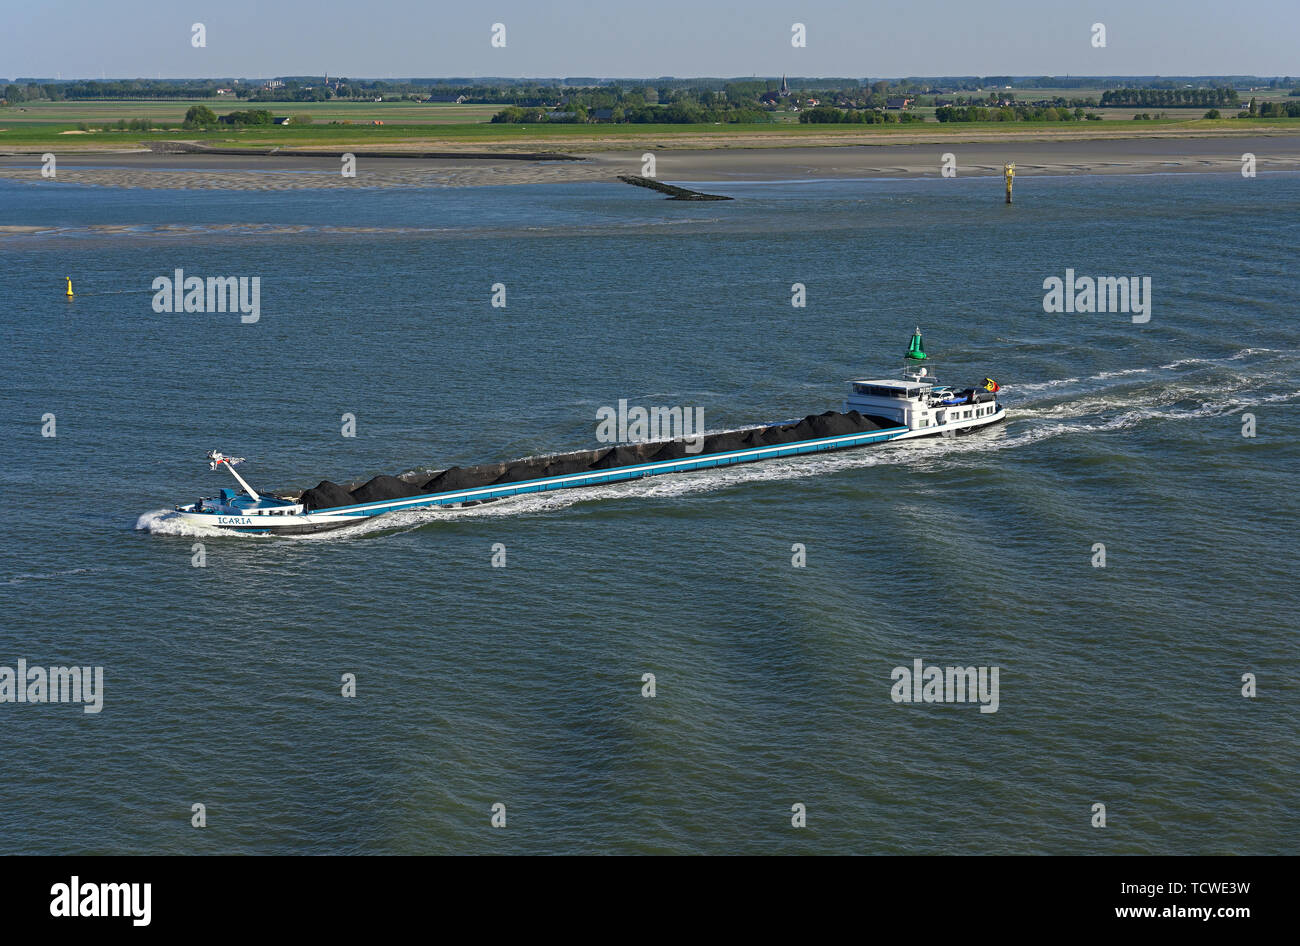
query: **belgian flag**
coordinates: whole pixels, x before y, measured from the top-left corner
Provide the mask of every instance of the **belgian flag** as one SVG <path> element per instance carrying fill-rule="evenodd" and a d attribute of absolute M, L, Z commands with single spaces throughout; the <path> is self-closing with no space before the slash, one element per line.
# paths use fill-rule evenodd
<path fill-rule="evenodd" d="M 982 387 L 986 390 L 993 393 L 1000 391 L 1000 386 L 993 379 L 986 377 L 982 383 Z"/>

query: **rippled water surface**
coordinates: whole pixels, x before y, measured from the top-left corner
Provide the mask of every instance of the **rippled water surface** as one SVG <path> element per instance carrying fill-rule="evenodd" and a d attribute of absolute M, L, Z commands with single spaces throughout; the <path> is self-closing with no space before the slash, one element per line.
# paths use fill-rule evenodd
<path fill-rule="evenodd" d="M 1300 175 L 1025 178 L 1010 209 L 990 179 L 714 186 L 739 200 L 686 205 L 617 184 L 310 193 L 138 191 L 0 181 L 0 226 L 48 225 L 50 233 L 0 235 L 6 362 L 0 447 L 0 665 L 102 665 L 105 708 L 0 704 L 5 784 L 0 833 L 7 849 L 52 852 L 621 852 L 1076 853 L 1292 852 L 1297 829 L 1296 473 L 1300 470 L 1300 291 L 1295 272 Z M 376 520 L 356 530 L 294 540 L 181 534 L 160 512 L 227 484 L 201 460 L 213 448 L 249 457 L 245 475 L 267 489 L 591 446 L 597 407 L 618 403 L 700 405 L 712 429 L 836 408 L 847 378 L 892 374 L 917 323 L 943 379 L 966 385 L 990 374 L 1005 386 L 1009 423 L 987 432 Z M 1151 276 L 1155 303 L 1147 325 L 1120 314 L 1044 314 L 1042 281 L 1070 267 L 1081 274 Z M 150 282 L 179 268 L 188 274 L 260 276 L 262 318 L 153 312 Z M 1000 709 L 891 702 L 891 669 L 925 663 L 1000 667 Z M 193 803 L 207 805 L 208 828 L 189 826 Z M 808 828 L 790 827 L 792 804 L 807 805 Z M 793 282 L 807 284 L 807 307 L 789 305 Z M 507 285 L 506 309 L 488 304 L 494 283 Z M 495 802 L 509 811 L 504 831 L 488 823 Z M 342 674 L 356 674 L 356 698 L 340 696 Z M 1107 805 L 1108 827 L 1090 827 L 1096 802 Z M 344 413 L 356 415 L 357 437 L 339 436 Z M 1257 675 L 1258 697 L 1241 696 L 1244 673 Z M 656 697 L 642 698 L 642 674 L 656 674 Z M 56 415 L 57 437 L 40 436 L 44 414 Z M 491 567 L 494 543 L 505 544 L 506 568 Z"/>

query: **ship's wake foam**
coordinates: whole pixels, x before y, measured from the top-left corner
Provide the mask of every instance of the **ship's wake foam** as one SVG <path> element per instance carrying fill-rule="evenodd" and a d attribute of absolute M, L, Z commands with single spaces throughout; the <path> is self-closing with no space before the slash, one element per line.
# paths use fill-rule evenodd
<path fill-rule="evenodd" d="M 552 513 L 581 503 L 633 499 L 661 500 L 722 490 L 743 484 L 792 480 L 882 466 L 929 472 L 967 463 L 991 452 L 1026 448 L 1057 437 L 1107 435 L 1162 422 L 1205 421 L 1268 405 L 1300 405 L 1300 390 L 1283 382 L 1295 377 L 1294 352 L 1245 348 L 1234 355 L 1216 359 L 1185 359 L 1154 367 L 1102 372 L 1090 376 L 1005 386 L 1002 397 L 1010 415 L 1006 423 L 957 437 L 929 437 L 840 452 L 793 457 L 575 489 L 519 496 L 464 508 L 426 508 L 390 513 L 338 531 L 295 537 L 296 541 L 342 541 L 374 533 L 406 531 L 439 522 Z M 230 534 L 216 530 L 195 530 L 159 512 L 142 515 L 136 528 L 173 535 Z M 1239 368 L 1249 358 L 1252 370 L 1244 374 Z"/>
<path fill-rule="evenodd" d="M 850 451 L 780 459 L 552 493 L 534 494 L 469 508 L 412 510 L 369 523 L 371 529 L 416 527 L 435 521 L 545 513 L 584 502 L 623 498 L 660 499 L 719 490 L 746 483 L 789 480 L 880 466 L 902 466 L 928 472 L 996 451 L 1025 448 L 1050 439 L 1078 435 L 1107 435 L 1159 422 L 1202 421 L 1272 404 L 1300 404 L 1300 390 L 1276 383 L 1293 375 L 1290 365 L 1296 352 L 1261 349 L 1246 349 L 1222 358 L 1186 359 L 1153 367 L 1107 371 L 1084 377 L 1003 388 L 1010 416 L 1006 423 L 958 437 L 921 438 Z M 1264 362 L 1248 374 L 1238 373 L 1236 364 L 1250 358 Z M 1213 374 L 1212 383 L 1207 383 L 1206 372 Z"/>
<path fill-rule="evenodd" d="M 142 531 L 157 535 L 189 537 L 229 537 L 233 535 L 250 538 L 261 538 L 261 536 L 233 533 L 226 530 L 195 525 L 184 520 L 171 509 L 159 509 L 146 512 L 139 516 L 134 527 L 135 531 Z"/>

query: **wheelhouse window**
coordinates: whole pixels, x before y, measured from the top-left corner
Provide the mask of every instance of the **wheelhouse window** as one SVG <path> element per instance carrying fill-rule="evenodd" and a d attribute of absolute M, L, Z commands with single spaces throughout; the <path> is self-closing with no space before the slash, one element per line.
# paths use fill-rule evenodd
<path fill-rule="evenodd" d="M 861 395 L 888 398 L 907 398 L 912 396 L 916 393 L 914 389 L 889 387 L 859 383 L 854 383 L 853 388 L 854 392 Z"/>

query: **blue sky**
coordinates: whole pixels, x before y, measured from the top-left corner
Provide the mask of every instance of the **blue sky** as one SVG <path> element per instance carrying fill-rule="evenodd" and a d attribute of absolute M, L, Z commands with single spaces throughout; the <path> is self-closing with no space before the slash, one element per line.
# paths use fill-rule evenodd
<path fill-rule="evenodd" d="M 785 0 L 653 0 L 493 0 L 451 3 L 440 0 L 119 0 L 21 0 L 6 4 L 0 47 L 0 77 L 200 77 L 322 74 L 362 77 L 491 76 L 582 76 L 609 77 L 796 75 L 826 76 L 1196 74 L 1300 75 L 1300 0 L 1262 0 L 1240 5 L 1204 0 Z M 490 47 L 490 29 L 495 21 L 506 24 L 506 48 Z M 1090 27 L 1097 21 L 1106 26 L 1107 48 L 1092 47 Z M 807 48 L 791 47 L 791 24 L 807 25 Z M 191 24 L 206 25 L 207 48 L 191 46 Z"/>

